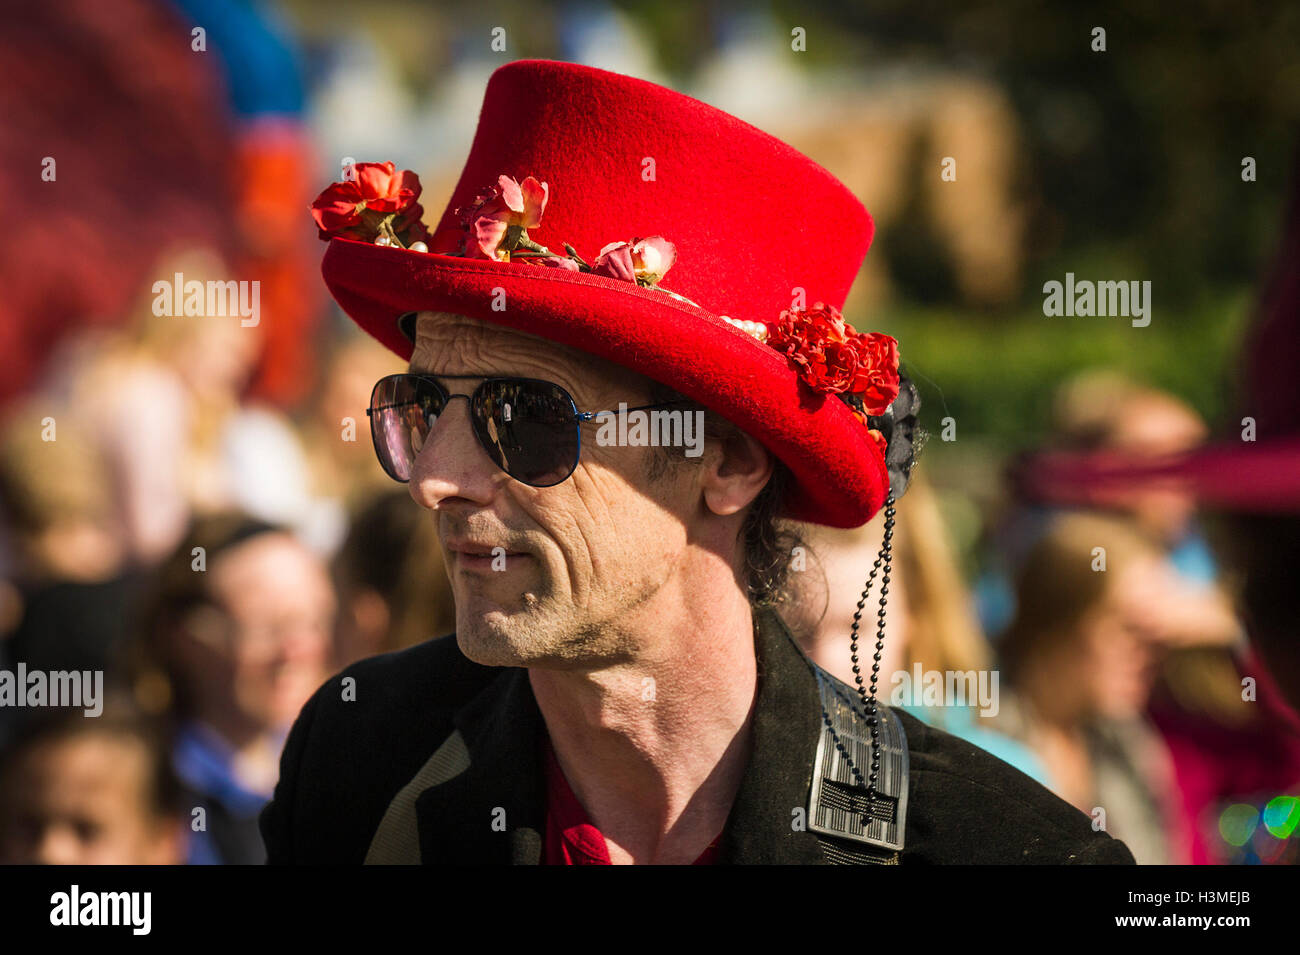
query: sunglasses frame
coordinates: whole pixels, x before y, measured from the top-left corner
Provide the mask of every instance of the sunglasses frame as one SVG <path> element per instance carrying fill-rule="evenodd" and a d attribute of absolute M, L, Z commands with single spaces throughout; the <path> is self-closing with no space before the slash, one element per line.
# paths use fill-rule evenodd
<path fill-rule="evenodd" d="M 402 407 L 410 403 L 374 405 L 374 394 L 383 383 L 399 379 L 414 379 L 431 384 L 443 398 L 443 403 L 435 418 L 440 417 L 453 399 L 462 398 L 471 406 L 470 417 L 471 431 L 493 465 L 512 479 L 526 486 L 543 488 L 556 486 L 571 477 L 580 460 L 582 448 L 582 423 L 592 421 L 602 416 L 634 411 L 660 409 L 694 403 L 688 399 L 648 404 L 619 410 L 579 411 L 571 394 L 560 384 L 542 379 L 514 376 L 436 375 L 407 372 L 384 376 L 372 387 L 371 404 L 365 411 L 369 419 L 373 446 L 382 468 L 388 476 L 399 483 L 408 484 L 410 479 L 403 480 L 394 476 L 384 464 L 384 455 L 381 451 L 379 435 L 375 426 L 375 412 Z M 486 437 L 481 433 L 473 412 L 474 404 L 483 389 L 497 382 L 536 384 L 558 391 L 568 402 L 577 436 L 574 458 L 564 475 L 557 480 L 547 484 L 536 484 L 524 481 L 497 465 Z M 458 380 L 478 380 L 479 384 L 468 394 L 452 393 L 437 379 Z M 412 465 L 419 453 L 414 451 Z M 428 424 L 430 432 L 434 425 Z"/>

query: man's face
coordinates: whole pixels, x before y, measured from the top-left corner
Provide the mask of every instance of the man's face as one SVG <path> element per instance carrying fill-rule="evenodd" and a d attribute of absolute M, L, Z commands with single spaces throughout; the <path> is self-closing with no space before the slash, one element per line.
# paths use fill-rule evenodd
<path fill-rule="evenodd" d="M 698 467 L 671 468 L 661 480 L 647 481 L 648 456 L 658 449 L 598 445 L 593 424 L 584 424 L 580 461 L 570 478 L 549 488 L 534 488 L 512 479 L 493 464 L 472 433 L 467 401 L 452 400 L 432 429 L 415 463 L 409 490 L 416 502 L 434 511 L 456 604 L 458 644 L 467 657 L 485 665 L 605 667 L 643 652 L 633 637 L 639 616 L 653 615 L 656 598 L 662 602 L 680 582 L 680 568 L 700 506 Z M 551 380 L 569 391 L 580 411 L 616 409 L 621 400 L 632 406 L 648 402 L 648 380 L 597 358 L 531 336 L 461 317 L 421 312 L 410 371 L 432 375 L 511 376 Z M 450 394 L 468 394 L 479 383 L 472 379 L 441 379 Z"/>

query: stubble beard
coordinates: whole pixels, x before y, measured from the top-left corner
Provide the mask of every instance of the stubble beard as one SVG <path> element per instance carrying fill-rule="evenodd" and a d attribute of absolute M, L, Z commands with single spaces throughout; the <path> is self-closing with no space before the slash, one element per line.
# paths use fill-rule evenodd
<path fill-rule="evenodd" d="M 457 640 L 463 655 L 479 665 L 507 667 L 537 667 L 553 669 L 595 669 L 636 659 L 639 646 L 624 626 L 624 616 L 651 598 L 661 588 L 663 581 L 638 580 L 639 587 L 629 587 L 624 599 L 610 599 L 608 611 L 578 606 L 556 594 L 536 588 L 521 593 L 517 607 L 507 612 L 498 607 L 484 612 L 475 609 L 472 601 L 457 602 Z"/>

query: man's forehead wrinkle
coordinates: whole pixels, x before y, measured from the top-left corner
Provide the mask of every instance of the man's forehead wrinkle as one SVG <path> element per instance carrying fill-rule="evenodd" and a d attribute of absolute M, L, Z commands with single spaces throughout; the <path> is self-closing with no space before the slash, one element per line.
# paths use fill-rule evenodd
<path fill-rule="evenodd" d="M 498 370 L 487 367 L 473 368 L 476 358 L 483 349 L 483 341 L 488 332 L 484 325 L 472 323 L 469 319 L 457 320 L 450 317 L 433 318 L 422 315 L 417 324 L 417 338 L 410 365 L 411 372 L 456 374 L 473 370 L 494 373 Z M 450 368 L 447 362 L 448 357 L 452 359 Z"/>

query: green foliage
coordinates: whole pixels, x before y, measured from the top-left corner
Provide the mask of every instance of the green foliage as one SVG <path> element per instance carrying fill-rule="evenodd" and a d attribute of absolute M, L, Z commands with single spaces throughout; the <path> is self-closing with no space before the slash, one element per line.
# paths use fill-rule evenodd
<path fill-rule="evenodd" d="M 1185 398 L 1214 425 L 1232 411 L 1232 386 L 1240 340 L 1254 304 L 1253 292 L 1243 289 L 1205 297 L 1187 308 L 1162 307 L 1157 289 L 1153 289 L 1154 310 L 1150 326 L 1136 329 L 1123 317 L 1045 317 L 1039 306 L 996 316 L 962 314 L 950 308 L 898 307 L 857 324 L 892 334 L 899 340 L 906 368 L 918 383 L 923 402 L 922 422 L 937 437 L 945 414 L 957 419 L 959 442 L 973 442 L 1010 452 L 1042 445 L 1048 434 L 1053 393 L 1063 380 L 1082 370 L 1097 367 L 1120 371 Z M 943 442 L 932 439 L 926 455 L 943 455 Z"/>

